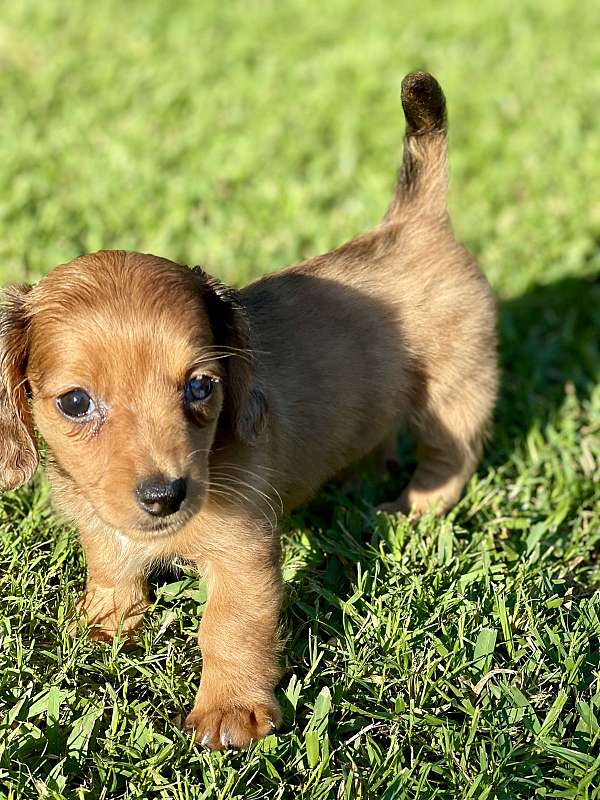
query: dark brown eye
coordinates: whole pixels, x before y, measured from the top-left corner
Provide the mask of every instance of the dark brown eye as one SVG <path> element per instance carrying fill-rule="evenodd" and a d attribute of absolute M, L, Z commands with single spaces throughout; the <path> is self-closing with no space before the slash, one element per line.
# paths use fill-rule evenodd
<path fill-rule="evenodd" d="M 95 405 L 91 397 L 83 389 L 74 389 L 58 397 L 56 402 L 59 409 L 65 416 L 72 418 L 81 419 L 90 416 L 95 409 Z"/>
<path fill-rule="evenodd" d="M 214 386 L 214 379 L 205 375 L 194 376 L 188 380 L 184 391 L 185 399 L 188 404 L 200 404 L 206 402 L 212 393 Z"/>

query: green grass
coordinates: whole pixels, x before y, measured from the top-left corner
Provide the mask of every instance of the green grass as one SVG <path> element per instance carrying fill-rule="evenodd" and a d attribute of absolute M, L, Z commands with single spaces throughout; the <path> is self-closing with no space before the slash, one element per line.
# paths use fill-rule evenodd
<path fill-rule="evenodd" d="M 331 247 L 377 222 L 389 198 L 403 130 L 398 96 L 402 74 L 423 66 L 435 72 L 447 92 L 451 122 L 452 208 L 456 230 L 476 254 L 498 293 L 504 383 L 492 442 L 461 504 L 442 522 L 424 518 L 414 531 L 402 520 L 373 520 L 373 503 L 397 490 L 411 467 L 411 447 L 403 444 L 408 469 L 388 486 L 369 481 L 358 500 L 329 487 L 284 530 L 286 673 L 279 694 L 285 711 L 285 729 L 244 753 L 210 754 L 192 745 L 176 725 L 192 702 L 201 664 L 194 640 L 205 594 L 187 573 L 155 580 L 156 597 L 139 648 L 133 652 L 69 637 L 66 623 L 84 583 L 85 567 L 74 534 L 53 515 L 45 482 L 1 498 L 0 791 L 6 798 L 309 798 L 313 800 L 600 798 L 600 199 L 600 62 L 596 3 L 559 1 L 407 4 L 343 0 L 267 2 L 23 2 L 4 4 L 0 25 L 0 276 L 3 282 L 35 280 L 56 264 L 98 247 L 139 249 L 198 264 L 233 284 Z"/>

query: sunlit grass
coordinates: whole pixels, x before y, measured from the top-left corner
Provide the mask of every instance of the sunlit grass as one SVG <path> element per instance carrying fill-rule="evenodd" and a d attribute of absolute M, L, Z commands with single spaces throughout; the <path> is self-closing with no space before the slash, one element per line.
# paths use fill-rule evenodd
<path fill-rule="evenodd" d="M 4 282 L 34 280 L 56 264 L 101 246 L 140 249 L 204 267 L 233 284 L 336 245 L 378 221 L 390 197 L 403 131 L 398 89 L 404 72 L 427 66 L 441 79 L 449 101 L 452 173 L 451 204 L 456 230 L 476 254 L 498 293 L 504 383 L 493 440 L 461 504 L 443 522 L 425 518 L 414 530 L 401 520 L 373 518 L 374 502 L 398 490 L 405 474 L 388 485 L 367 481 L 360 499 L 331 486 L 285 526 L 285 673 L 279 693 L 285 716 L 285 729 L 244 753 L 210 754 L 194 746 L 177 726 L 192 702 L 201 664 L 195 637 L 205 592 L 188 571 L 155 581 L 155 600 L 138 650 L 69 638 L 67 621 L 84 584 L 85 566 L 74 535 L 52 514 L 46 483 L 0 498 L 2 616 L 0 620 L 0 791 L 8 798 L 292 798 L 364 800 L 488 798 L 600 798 L 600 353 L 600 204 L 595 187 L 600 183 L 600 62 L 595 4 L 566 2 L 415 4 L 333 2 L 62 4 L 53 2 L 6 5 L 0 19 L 0 182 L 0 275 Z"/>

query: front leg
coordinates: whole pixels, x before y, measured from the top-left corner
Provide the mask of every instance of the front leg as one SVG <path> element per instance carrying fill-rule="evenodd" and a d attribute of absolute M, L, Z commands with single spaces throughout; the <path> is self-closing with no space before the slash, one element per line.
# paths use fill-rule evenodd
<path fill-rule="evenodd" d="M 142 623 L 145 610 L 149 604 L 147 583 L 145 577 L 145 564 L 136 548 L 123 537 L 117 539 L 111 531 L 100 537 L 82 532 L 80 536 L 86 558 L 88 571 L 85 592 L 77 606 L 78 616 L 71 629 L 74 633 L 79 622 L 91 625 L 89 634 L 91 638 L 107 641 L 112 640 L 120 628 L 125 636 L 131 636 Z"/>
<path fill-rule="evenodd" d="M 273 692 L 281 673 L 277 662 L 278 640 L 277 632 L 281 597 L 281 582 L 278 547 L 271 533 L 260 532 L 256 535 L 230 530 L 227 535 L 228 545 L 210 554 L 204 565 L 208 582 L 208 598 L 199 631 L 199 642 L 203 659 L 202 676 L 194 707 L 185 722 L 185 727 L 193 730 L 197 741 L 214 749 L 247 746 L 252 740 L 262 738 L 279 725 L 282 716 Z"/>

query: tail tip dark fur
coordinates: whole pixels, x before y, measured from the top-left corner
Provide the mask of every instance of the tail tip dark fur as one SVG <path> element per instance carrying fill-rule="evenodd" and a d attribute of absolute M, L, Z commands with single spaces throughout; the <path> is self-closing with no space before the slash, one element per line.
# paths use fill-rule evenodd
<path fill-rule="evenodd" d="M 439 131 L 445 131 L 447 126 L 445 97 L 441 87 L 435 78 L 429 73 L 422 71 L 417 71 L 408 74 L 402 81 L 401 99 L 407 124 L 407 133 L 412 134 Z"/>

